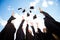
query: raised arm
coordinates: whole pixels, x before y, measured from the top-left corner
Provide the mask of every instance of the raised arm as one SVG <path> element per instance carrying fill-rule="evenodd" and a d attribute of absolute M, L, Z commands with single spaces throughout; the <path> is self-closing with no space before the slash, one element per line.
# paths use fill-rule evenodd
<path fill-rule="evenodd" d="M 33 33 L 35 36 L 35 30 L 33 24 L 33 22 L 30 22 Z"/>
<path fill-rule="evenodd" d="M 23 16 L 22 15 L 22 20 L 20 24 L 19 29 L 22 28 L 23 24 L 25 20 Z"/>
<path fill-rule="evenodd" d="M 39 7 L 40 14 L 41 12 L 44 16 L 50 18 L 48 19 L 53 19 L 54 20 L 48 13 L 44 11 L 40 8 Z"/>

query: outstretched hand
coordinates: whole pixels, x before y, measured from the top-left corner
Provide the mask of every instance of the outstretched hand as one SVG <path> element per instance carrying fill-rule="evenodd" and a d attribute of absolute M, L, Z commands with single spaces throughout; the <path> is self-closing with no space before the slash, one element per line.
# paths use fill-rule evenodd
<path fill-rule="evenodd" d="M 14 11 L 12 11 L 12 16 L 14 16 Z"/>
<path fill-rule="evenodd" d="M 40 7 L 39 9 L 40 13 L 43 11 Z"/>

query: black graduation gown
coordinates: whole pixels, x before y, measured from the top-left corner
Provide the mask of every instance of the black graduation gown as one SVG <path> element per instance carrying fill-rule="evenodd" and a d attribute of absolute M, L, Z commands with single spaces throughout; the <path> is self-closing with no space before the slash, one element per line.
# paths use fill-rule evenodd
<path fill-rule="evenodd" d="M 32 39 L 37 40 L 39 39 L 38 34 L 39 33 L 36 33 L 34 28 L 35 27 L 31 26 L 34 36 L 34 38 Z"/>
<path fill-rule="evenodd" d="M 46 27 L 49 31 L 50 32 L 55 34 L 60 37 L 60 22 L 55 21 L 49 14 L 43 11 L 40 13 L 43 13 L 45 17 L 44 19 L 45 23 L 44 21 Z"/>
<path fill-rule="evenodd" d="M 26 40 L 33 40 L 33 37 L 31 33 L 29 33 L 28 29 L 29 25 L 27 23 L 26 32 Z"/>
<path fill-rule="evenodd" d="M 16 19 L 12 16 L 11 16 L 8 21 L 5 27 L 1 32 L 1 35 L 0 40 L 14 40 L 14 34 L 16 30 L 14 26 L 11 22 L 13 19 Z"/>
<path fill-rule="evenodd" d="M 39 39 L 37 40 L 43 40 L 43 34 L 39 28 L 38 29 L 38 37 Z"/>
<path fill-rule="evenodd" d="M 53 37 L 52 32 L 51 34 L 48 30 L 45 34 L 44 32 L 42 38 L 43 36 L 43 40 L 57 40 Z"/>
<path fill-rule="evenodd" d="M 22 20 L 22 21 L 17 31 L 16 36 L 16 40 L 24 40 L 25 38 L 24 31 L 23 33 L 22 27 L 25 20 Z"/>

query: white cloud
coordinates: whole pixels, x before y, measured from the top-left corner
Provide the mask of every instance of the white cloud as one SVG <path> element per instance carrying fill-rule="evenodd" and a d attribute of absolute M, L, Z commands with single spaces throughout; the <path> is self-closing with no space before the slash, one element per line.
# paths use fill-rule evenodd
<path fill-rule="evenodd" d="M 0 16 L 0 24 L 4 27 L 7 23 L 7 21 L 2 19 Z"/>
<path fill-rule="evenodd" d="M 32 2 L 30 2 L 30 6 L 36 6 L 37 4 L 37 2 L 38 4 L 40 0 L 35 0 Z"/>
<path fill-rule="evenodd" d="M 43 7 L 47 8 L 50 4 L 50 6 L 54 4 L 54 2 L 50 0 L 49 1 L 45 0 L 43 0 L 42 7 Z"/>
<path fill-rule="evenodd" d="M 48 1 L 49 6 L 50 5 L 53 5 L 53 1 Z"/>
<path fill-rule="evenodd" d="M 10 4 L 7 9 L 10 10 L 8 11 L 14 10 L 14 9 Z"/>
<path fill-rule="evenodd" d="M 48 4 L 46 0 L 44 0 L 42 4 L 42 7 L 48 7 Z"/>

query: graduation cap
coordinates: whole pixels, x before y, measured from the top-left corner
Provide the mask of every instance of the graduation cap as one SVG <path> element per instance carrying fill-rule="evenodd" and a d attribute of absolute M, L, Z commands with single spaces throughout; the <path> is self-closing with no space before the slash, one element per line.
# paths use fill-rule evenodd
<path fill-rule="evenodd" d="M 30 9 L 30 14 L 32 12 Z"/>
<path fill-rule="evenodd" d="M 18 10 L 19 10 L 23 8 L 18 8 Z"/>
<path fill-rule="evenodd" d="M 38 17 L 35 15 L 34 14 L 33 19 L 36 19 Z"/>
<path fill-rule="evenodd" d="M 30 16 L 29 12 L 28 14 L 27 12 L 27 17 Z"/>
<path fill-rule="evenodd" d="M 34 9 L 34 6 L 30 6 L 30 9 Z"/>
<path fill-rule="evenodd" d="M 25 8 L 22 12 L 24 13 L 25 12 Z"/>

